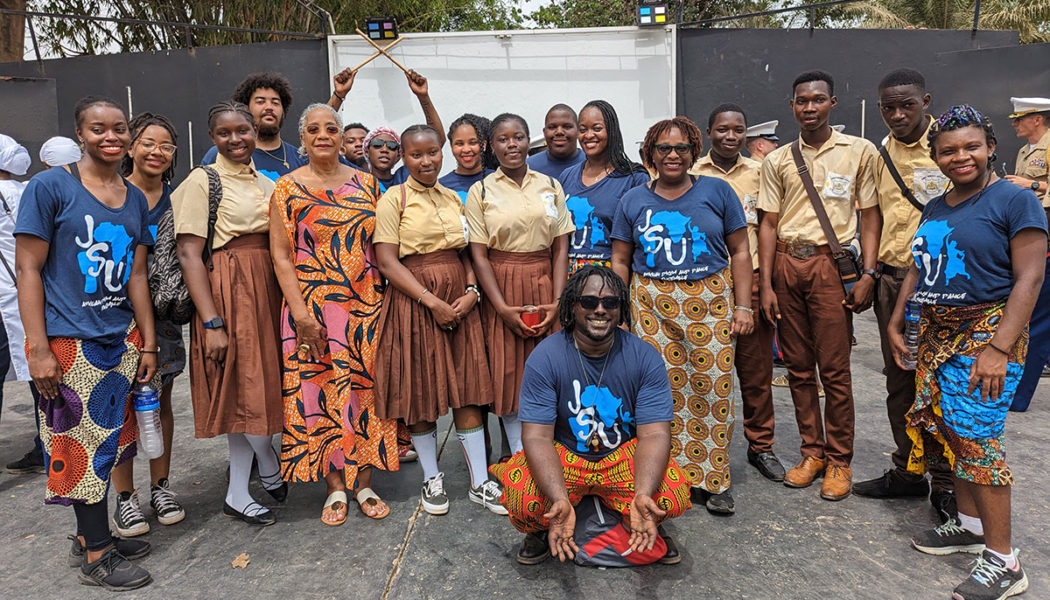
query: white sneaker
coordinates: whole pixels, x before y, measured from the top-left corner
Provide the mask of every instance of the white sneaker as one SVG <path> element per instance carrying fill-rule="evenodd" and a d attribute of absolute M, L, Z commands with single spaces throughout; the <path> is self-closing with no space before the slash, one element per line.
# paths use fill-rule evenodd
<path fill-rule="evenodd" d="M 497 482 L 490 479 L 485 482 L 476 488 L 472 487 L 468 493 L 468 497 L 471 501 L 483 506 L 493 513 L 499 515 L 508 515 L 508 511 L 501 503 L 502 490 Z"/>
<path fill-rule="evenodd" d="M 442 515 L 447 513 L 449 509 L 449 501 L 443 487 L 443 473 L 439 473 L 423 483 L 421 495 L 423 508 L 428 513 L 434 515 Z"/>

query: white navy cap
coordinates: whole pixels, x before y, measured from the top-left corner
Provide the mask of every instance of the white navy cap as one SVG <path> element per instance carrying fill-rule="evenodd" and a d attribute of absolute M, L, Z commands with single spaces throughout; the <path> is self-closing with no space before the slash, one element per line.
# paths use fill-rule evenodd
<path fill-rule="evenodd" d="M 843 132 L 845 128 L 845 124 L 838 124 L 834 125 L 831 125 L 831 128 L 835 131 L 841 133 Z"/>
<path fill-rule="evenodd" d="M 763 123 L 757 124 L 747 128 L 746 133 L 746 138 L 762 137 L 774 141 L 780 141 L 776 133 L 776 128 L 779 124 L 779 120 L 773 120 Z"/>
<path fill-rule="evenodd" d="M 1034 97 L 1025 98 L 1011 97 L 1010 100 L 1013 105 L 1013 112 L 1009 116 L 1010 119 L 1015 119 L 1032 113 L 1050 111 L 1050 99 L 1046 98 Z"/>

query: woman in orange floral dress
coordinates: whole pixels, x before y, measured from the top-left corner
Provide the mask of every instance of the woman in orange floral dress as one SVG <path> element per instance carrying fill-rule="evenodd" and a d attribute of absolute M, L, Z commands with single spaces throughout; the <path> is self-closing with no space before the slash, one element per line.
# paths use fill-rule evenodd
<path fill-rule="evenodd" d="M 312 104 L 304 111 L 299 123 L 301 146 L 310 163 L 278 179 L 271 206 L 271 249 L 275 271 L 286 301 L 281 322 L 285 419 L 281 453 L 283 477 L 288 481 L 327 481 L 328 495 L 320 520 L 328 525 L 341 525 L 347 517 L 347 485 L 352 489 L 364 515 L 378 519 L 389 515 L 389 508 L 370 488 L 372 469 L 397 470 L 396 420 L 379 420 L 373 413 L 373 366 L 377 340 L 377 324 L 384 284 L 375 264 L 372 242 L 378 188 L 373 176 L 338 162 L 342 124 L 336 112 L 326 105 Z"/>

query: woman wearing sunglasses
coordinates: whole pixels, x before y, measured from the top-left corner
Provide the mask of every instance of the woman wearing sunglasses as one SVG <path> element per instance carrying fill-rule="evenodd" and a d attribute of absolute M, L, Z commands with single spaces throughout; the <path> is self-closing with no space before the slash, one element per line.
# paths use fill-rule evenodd
<path fill-rule="evenodd" d="M 650 185 L 636 187 L 623 196 L 613 221 L 612 269 L 629 284 L 637 312 L 636 332 L 661 352 L 668 367 L 676 416 L 672 425 L 672 454 L 682 466 L 699 498 L 711 512 L 730 514 L 735 508 L 730 492 L 729 449 L 734 420 L 733 399 L 733 336 L 751 334 L 753 327 L 751 300 L 752 268 L 744 211 L 734 191 L 723 179 L 689 175 L 688 170 L 702 151 L 701 132 L 689 119 L 679 117 L 659 122 L 649 129 L 642 146 L 643 160 L 658 176 Z"/>
<path fill-rule="evenodd" d="M 149 207 L 148 224 L 155 243 L 157 227 L 162 217 L 172 206 L 170 197 L 173 190 L 170 182 L 174 174 L 177 135 L 173 124 L 167 117 L 146 112 L 135 116 L 128 124 L 132 142 L 128 153 L 121 163 L 121 171 L 128 181 L 144 193 Z M 163 449 L 161 456 L 150 460 L 150 488 L 149 503 L 161 525 L 172 525 L 184 520 L 185 511 L 168 488 L 174 421 L 171 401 L 173 381 L 185 369 L 186 357 L 182 326 L 169 321 L 156 319 L 155 324 L 158 349 L 159 398 Z M 117 498 L 113 521 L 119 534 L 125 538 L 149 533 L 150 526 L 140 507 L 140 500 L 134 485 L 134 462 L 129 460 L 113 469 L 112 478 Z"/>

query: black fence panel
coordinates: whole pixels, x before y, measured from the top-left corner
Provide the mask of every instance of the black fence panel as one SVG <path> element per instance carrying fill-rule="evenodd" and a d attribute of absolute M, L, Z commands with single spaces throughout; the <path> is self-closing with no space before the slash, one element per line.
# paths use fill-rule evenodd
<path fill-rule="evenodd" d="M 90 56 L 30 62 L 0 64 L 0 76 L 47 77 L 57 81 L 57 125 L 53 115 L 29 122 L 43 131 L 74 137 L 73 108 L 78 99 L 87 95 L 105 95 L 127 107 L 130 87 L 131 107 L 134 113 L 146 111 L 167 115 L 176 124 L 179 141 L 176 181 L 181 179 L 211 145 L 207 132 L 207 110 L 214 103 L 229 98 L 239 81 L 250 72 L 278 71 L 291 81 L 294 101 L 282 129 L 282 138 L 294 144 L 298 143 L 297 124 L 299 110 L 314 101 L 326 101 L 330 93 L 326 42 L 322 40 L 295 41 L 195 48 L 156 52 Z M 10 100 L 14 104 L 31 104 L 33 99 L 28 96 Z M 193 149 L 189 147 L 190 123 L 192 127 Z"/>
<path fill-rule="evenodd" d="M 735 102 L 744 108 L 751 124 L 779 118 L 778 134 L 783 142 L 797 136 L 798 129 L 788 104 L 793 79 L 803 71 L 821 69 L 833 74 L 838 105 L 832 112 L 831 124 L 844 124 L 846 133 L 861 136 L 862 110 L 865 137 L 877 143 L 888 133 L 877 108 L 877 83 L 889 70 L 905 67 L 914 68 L 925 74 L 933 98 L 930 111 L 936 113 L 957 102 L 972 102 L 991 116 L 1000 133 L 1001 155 L 1013 159 L 1021 142 L 1014 140 L 1009 120 L 1009 96 L 1050 94 L 1045 75 L 1050 65 L 1050 45 L 1018 46 L 1017 32 L 987 31 L 912 30 L 866 30 L 703 29 L 678 31 L 678 111 L 705 128 L 709 111 L 722 102 Z"/>
<path fill-rule="evenodd" d="M 52 136 L 59 135 L 59 129 L 56 117 L 58 109 L 55 79 L 26 77 L 7 77 L 0 75 L 0 132 L 10 136 L 27 148 L 33 160 L 30 173 L 35 173 L 43 168 L 39 161 L 39 150 L 42 143 Z"/>

